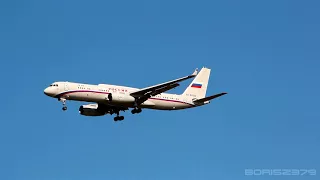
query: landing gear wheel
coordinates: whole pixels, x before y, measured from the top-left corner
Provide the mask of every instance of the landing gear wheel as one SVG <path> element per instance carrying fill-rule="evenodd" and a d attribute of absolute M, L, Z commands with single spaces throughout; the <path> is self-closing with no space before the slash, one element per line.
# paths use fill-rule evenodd
<path fill-rule="evenodd" d="M 137 113 L 141 113 L 142 111 L 142 109 L 140 108 L 136 109 L 134 109 L 130 112 L 133 114 Z"/>
<path fill-rule="evenodd" d="M 66 99 L 62 98 L 57 99 L 61 102 L 62 102 L 63 106 L 62 110 L 65 111 L 67 110 L 66 101 Z"/>
<path fill-rule="evenodd" d="M 124 120 L 124 116 L 116 116 L 115 118 L 114 116 L 114 121 L 120 121 Z"/>

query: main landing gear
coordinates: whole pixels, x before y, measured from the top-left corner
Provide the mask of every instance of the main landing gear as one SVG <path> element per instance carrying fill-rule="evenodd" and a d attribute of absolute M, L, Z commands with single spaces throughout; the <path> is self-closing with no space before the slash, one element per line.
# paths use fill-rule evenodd
<path fill-rule="evenodd" d="M 137 113 L 141 113 L 142 111 L 142 109 L 140 108 L 135 108 L 130 112 L 133 114 Z"/>
<path fill-rule="evenodd" d="M 124 120 L 124 116 L 116 116 L 115 118 L 114 116 L 114 121 L 120 121 Z"/>
<path fill-rule="evenodd" d="M 62 110 L 65 111 L 67 110 L 66 101 L 66 99 L 62 98 L 57 99 L 61 102 L 62 102 L 63 106 Z"/>
<path fill-rule="evenodd" d="M 124 116 L 119 116 L 119 111 L 116 111 L 117 116 L 115 118 L 114 116 L 114 121 L 120 121 L 124 120 Z"/>
<path fill-rule="evenodd" d="M 137 114 L 142 112 L 142 109 L 138 107 L 138 100 L 140 100 L 136 98 L 134 104 L 134 108 L 131 112 L 132 114 L 136 114 L 137 112 Z"/>

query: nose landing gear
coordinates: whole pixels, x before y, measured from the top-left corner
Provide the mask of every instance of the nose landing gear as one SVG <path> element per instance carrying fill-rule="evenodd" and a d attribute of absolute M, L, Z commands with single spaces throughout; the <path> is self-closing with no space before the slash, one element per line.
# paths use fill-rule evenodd
<path fill-rule="evenodd" d="M 57 99 L 61 102 L 62 102 L 63 106 L 62 110 L 65 111 L 67 110 L 66 101 L 66 99 L 62 98 Z"/>

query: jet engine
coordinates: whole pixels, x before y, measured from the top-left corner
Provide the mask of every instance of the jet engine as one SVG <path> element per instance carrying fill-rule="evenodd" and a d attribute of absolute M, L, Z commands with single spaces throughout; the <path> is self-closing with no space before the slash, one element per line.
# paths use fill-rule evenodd
<path fill-rule="evenodd" d="M 135 102 L 135 98 L 129 95 L 122 94 L 118 93 L 109 93 L 107 98 L 108 100 L 109 101 L 113 103 L 133 103 Z"/>
<path fill-rule="evenodd" d="M 105 112 L 104 112 L 99 109 L 98 108 L 98 104 L 87 104 L 89 105 L 84 105 L 80 106 L 79 111 L 80 114 L 86 116 L 101 116 L 105 115 Z"/>

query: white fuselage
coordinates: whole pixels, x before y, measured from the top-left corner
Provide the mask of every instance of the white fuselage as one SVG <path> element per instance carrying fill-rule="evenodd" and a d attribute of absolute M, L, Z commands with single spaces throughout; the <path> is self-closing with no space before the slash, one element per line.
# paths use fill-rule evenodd
<path fill-rule="evenodd" d="M 45 94 L 55 98 L 70 100 L 90 102 L 94 102 L 114 106 L 120 106 L 130 108 L 134 107 L 134 103 L 132 102 L 132 98 L 135 99 L 129 94 L 140 89 L 136 88 L 104 84 L 94 85 L 78 83 L 66 82 L 56 82 L 54 86 L 51 86 L 45 89 Z M 156 109 L 163 110 L 175 110 L 189 108 L 194 107 L 195 105 L 192 100 L 192 98 L 187 96 L 174 94 L 163 93 L 149 98 L 139 106 L 142 108 Z M 108 100 L 108 95 L 111 93 L 113 96 L 113 100 L 111 101 Z"/>

